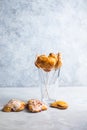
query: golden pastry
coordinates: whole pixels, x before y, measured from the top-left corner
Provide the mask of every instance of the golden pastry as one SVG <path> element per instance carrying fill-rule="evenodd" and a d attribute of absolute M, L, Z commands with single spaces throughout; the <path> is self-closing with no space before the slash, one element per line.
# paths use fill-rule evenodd
<path fill-rule="evenodd" d="M 36 61 L 35 64 L 38 68 L 42 68 L 43 70 L 47 71 L 47 72 L 51 70 L 55 64 L 55 60 L 53 58 L 49 57 L 48 57 L 45 55 L 40 55 L 42 56 L 38 56 Z"/>
<path fill-rule="evenodd" d="M 47 110 L 47 105 L 44 104 L 44 103 L 37 99 L 32 99 L 28 101 L 28 110 L 31 112 L 36 112 L 34 113 L 39 112 L 46 110 Z"/>
<path fill-rule="evenodd" d="M 66 102 L 62 101 L 56 101 L 52 103 L 51 102 L 50 106 L 56 108 L 63 109 L 67 109 L 68 108 L 68 104 Z"/>
<path fill-rule="evenodd" d="M 37 67 L 42 69 L 47 72 L 51 71 L 52 69 L 56 69 L 61 67 L 62 65 L 62 57 L 60 53 L 57 54 L 51 53 L 47 56 L 46 55 L 42 55 L 38 56 L 35 62 L 35 64 Z"/>
<path fill-rule="evenodd" d="M 62 68 L 61 67 L 63 63 L 62 58 L 62 54 L 60 53 L 58 53 L 57 58 L 58 58 L 55 66 L 55 70 L 56 69 Z"/>
<path fill-rule="evenodd" d="M 3 108 L 2 110 L 5 112 L 9 112 L 14 111 L 16 112 L 24 110 L 24 109 L 26 105 L 26 103 L 16 99 L 11 99 Z"/>

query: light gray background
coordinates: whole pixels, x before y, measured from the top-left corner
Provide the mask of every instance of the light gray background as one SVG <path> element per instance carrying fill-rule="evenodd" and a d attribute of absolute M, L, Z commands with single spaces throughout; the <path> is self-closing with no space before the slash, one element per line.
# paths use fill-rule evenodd
<path fill-rule="evenodd" d="M 61 86 L 79 86 L 83 85 L 83 86 L 87 85 L 87 0 L 0 0 L 0 86 L 3 87 L 25 87 L 38 85 L 39 83 L 38 73 L 36 67 L 34 66 L 35 56 L 38 54 L 47 54 L 51 52 L 57 53 L 58 52 L 62 52 L 63 56 L 63 66 L 61 70 L 60 81 L 61 82 L 59 82 Z"/>

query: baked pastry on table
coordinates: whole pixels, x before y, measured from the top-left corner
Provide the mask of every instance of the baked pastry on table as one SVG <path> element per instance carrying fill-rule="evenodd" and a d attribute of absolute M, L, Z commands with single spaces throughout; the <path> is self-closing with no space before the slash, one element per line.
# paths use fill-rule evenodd
<path fill-rule="evenodd" d="M 28 102 L 27 106 L 29 111 L 35 113 L 43 111 L 48 109 L 47 105 L 39 100 L 37 99 L 30 99 Z"/>
<path fill-rule="evenodd" d="M 37 56 L 35 63 L 36 67 L 39 68 L 40 68 L 47 72 L 52 71 L 50 70 L 56 69 L 54 70 L 61 68 L 62 64 L 62 54 L 60 53 L 56 54 L 52 53 L 51 52 L 48 56 L 44 55 Z"/>
<path fill-rule="evenodd" d="M 56 101 L 52 103 L 51 102 L 50 106 L 55 108 L 62 109 L 67 109 L 68 107 L 68 103 L 67 103 L 64 101 Z"/>
<path fill-rule="evenodd" d="M 18 112 L 24 110 L 26 106 L 26 103 L 17 99 L 12 99 L 3 107 L 2 111 L 7 112 L 12 112 L 10 111 Z"/>

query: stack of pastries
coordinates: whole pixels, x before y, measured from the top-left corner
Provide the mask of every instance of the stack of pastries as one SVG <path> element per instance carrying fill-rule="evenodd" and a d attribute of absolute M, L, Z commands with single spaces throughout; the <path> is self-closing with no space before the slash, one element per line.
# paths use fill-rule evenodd
<path fill-rule="evenodd" d="M 57 54 L 51 53 L 47 56 L 45 55 L 41 55 L 37 56 L 35 63 L 36 67 L 40 68 L 47 72 L 52 71 L 50 70 L 56 69 L 54 70 L 61 68 L 63 62 L 62 61 L 62 54 L 60 53 Z"/>

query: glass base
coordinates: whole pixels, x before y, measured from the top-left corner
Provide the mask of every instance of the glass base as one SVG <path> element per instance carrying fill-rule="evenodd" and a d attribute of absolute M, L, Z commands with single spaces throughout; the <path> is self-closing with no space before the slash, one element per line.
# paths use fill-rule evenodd
<path fill-rule="evenodd" d="M 52 99 L 51 98 L 47 99 L 42 99 L 41 101 L 47 104 L 48 105 L 52 104 L 51 103 L 56 101 L 56 99 Z"/>

